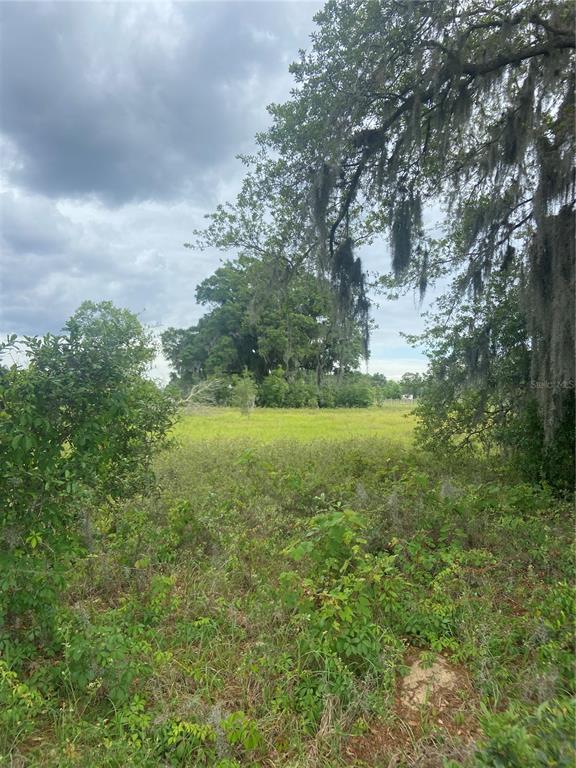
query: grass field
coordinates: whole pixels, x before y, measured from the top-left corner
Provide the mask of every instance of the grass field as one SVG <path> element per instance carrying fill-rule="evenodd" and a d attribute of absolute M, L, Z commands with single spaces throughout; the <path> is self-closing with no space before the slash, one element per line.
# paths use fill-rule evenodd
<path fill-rule="evenodd" d="M 404 445 L 411 443 L 415 421 L 412 415 L 413 405 L 391 400 L 382 407 L 367 409 L 270 409 L 256 408 L 248 415 L 241 414 L 236 408 L 206 408 L 183 415 L 176 426 L 175 435 L 183 441 L 222 440 L 231 440 L 239 438 L 258 443 L 285 440 L 309 441 L 314 440 L 347 440 L 351 438 L 380 437 Z"/>
<path fill-rule="evenodd" d="M 413 419 L 406 405 L 369 410 L 300 411 L 256 410 L 248 418 L 226 408 L 184 415 L 175 429 L 176 444 L 156 460 L 158 488 L 151 494 L 94 510 L 94 552 L 71 567 L 65 604 L 56 619 L 57 637 L 49 652 L 4 650 L 0 673 L 0 766 L 43 768 L 383 768 L 570 768 L 574 763 L 573 732 L 573 571 L 571 505 L 553 498 L 546 489 L 521 484 L 481 462 L 447 464 L 412 447 Z"/>

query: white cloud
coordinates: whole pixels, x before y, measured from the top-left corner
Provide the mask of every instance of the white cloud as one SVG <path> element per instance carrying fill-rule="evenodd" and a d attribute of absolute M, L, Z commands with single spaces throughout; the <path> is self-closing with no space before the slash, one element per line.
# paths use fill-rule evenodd
<path fill-rule="evenodd" d="M 413 357 L 407 356 L 408 357 L 390 359 L 382 358 L 371 358 L 368 363 L 367 372 L 371 374 L 380 373 L 391 379 L 399 380 L 404 373 L 426 373 L 428 363 L 424 356 L 415 354 Z"/>

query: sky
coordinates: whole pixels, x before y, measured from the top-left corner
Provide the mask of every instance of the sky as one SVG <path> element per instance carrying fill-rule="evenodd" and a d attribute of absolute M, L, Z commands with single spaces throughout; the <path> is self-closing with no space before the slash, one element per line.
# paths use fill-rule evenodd
<path fill-rule="evenodd" d="M 232 254 L 192 251 L 182 246 L 218 204 L 234 198 L 245 170 L 236 155 L 252 151 L 254 134 L 269 126 L 268 103 L 285 101 L 293 83 L 287 67 L 308 44 L 320 4 L 305 1 L 117 2 L 41 2 L 0 2 L 0 332 L 32 335 L 58 331 L 83 300 L 112 300 L 116 305 L 129 308 L 158 333 L 168 327 L 188 327 L 196 322 L 205 310 L 194 303 L 194 288 Z M 407 345 L 398 332 L 418 333 L 424 328 L 416 298 L 408 296 L 374 307 L 373 316 L 378 327 L 372 335 L 369 371 L 396 377 L 407 371 L 424 371 L 425 357 Z M 360 254 L 371 271 L 386 272 L 390 264 L 385 241 Z M 159 380 L 166 380 L 169 366 L 160 354 L 152 371 Z"/>

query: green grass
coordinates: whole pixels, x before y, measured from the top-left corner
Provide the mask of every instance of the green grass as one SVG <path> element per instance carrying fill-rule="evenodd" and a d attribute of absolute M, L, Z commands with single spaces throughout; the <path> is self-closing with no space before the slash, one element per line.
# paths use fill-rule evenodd
<path fill-rule="evenodd" d="M 546 489 L 517 484 L 480 462 L 448 464 L 412 446 L 410 407 L 395 404 L 382 409 L 318 411 L 255 410 L 248 418 L 225 408 L 185 415 L 175 428 L 176 444 L 156 460 L 159 487 L 154 493 L 93 511 L 95 551 L 71 569 L 55 641 L 49 648 L 4 645 L 0 669 L 0 765 L 36 768 L 179 768 L 373 768 L 393 764 L 403 768 L 542 768 L 572 766 L 570 693 L 574 690 L 571 586 L 573 571 L 571 506 L 553 498 Z M 398 708 L 397 697 L 406 663 L 418 653 L 430 661 L 440 653 L 463 682 L 446 711 L 439 714 L 427 705 L 412 721 Z"/>
<path fill-rule="evenodd" d="M 175 436 L 184 442 L 193 441 L 241 439 L 256 443 L 268 443 L 280 440 L 296 440 L 306 442 L 314 440 L 346 440 L 364 437 L 381 437 L 392 442 L 406 446 L 412 442 L 415 420 L 412 415 L 413 405 L 391 401 L 382 407 L 366 409 L 272 409 L 256 408 L 248 415 L 241 414 L 236 408 L 207 408 L 190 412 L 182 416 L 174 431 Z"/>

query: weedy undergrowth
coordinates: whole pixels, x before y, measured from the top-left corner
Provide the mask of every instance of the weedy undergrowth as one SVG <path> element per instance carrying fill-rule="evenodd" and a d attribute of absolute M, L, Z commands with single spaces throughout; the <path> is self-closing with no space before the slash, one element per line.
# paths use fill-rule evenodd
<path fill-rule="evenodd" d="M 125 501 L 106 499 L 92 509 L 93 551 L 63 574 L 68 585 L 62 605 L 54 612 L 51 644 L 4 642 L 0 674 L 0 766 L 24 759 L 31 768 L 121 765 L 155 768 L 160 765 L 334 767 L 387 764 L 397 752 L 408 766 L 427 754 L 433 768 L 457 757 L 463 767 L 565 764 L 572 754 L 567 734 L 573 683 L 573 556 L 570 506 L 543 487 L 520 484 L 485 465 L 448 467 L 427 456 L 372 439 L 347 441 L 252 443 L 218 440 L 178 446 L 157 460 L 158 489 Z M 402 678 L 413 656 L 433 662 L 439 653 L 469 681 L 456 716 L 442 725 L 432 707 L 423 708 L 420 723 L 407 723 L 397 701 Z"/>

